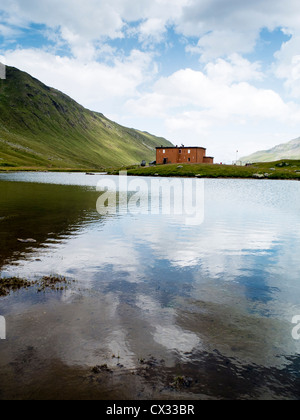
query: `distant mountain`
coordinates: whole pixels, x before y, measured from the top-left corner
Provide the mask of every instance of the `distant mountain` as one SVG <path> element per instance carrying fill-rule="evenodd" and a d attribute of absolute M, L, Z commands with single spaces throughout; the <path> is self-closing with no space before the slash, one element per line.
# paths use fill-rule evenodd
<path fill-rule="evenodd" d="M 7 80 L 0 80 L 0 167 L 17 166 L 25 167 L 80 168 L 91 168 L 99 169 L 111 166 L 128 165 L 141 162 L 143 160 L 150 161 L 155 160 L 155 147 L 163 145 L 170 146 L 170 142 L 163 138 L 156 137 L 148 133 L 124 127 L 107 119 L 103 114 L 89 111 L 66 95 L 53 88 L 48 87 L 28 74 L 11 67 L 7 67 Z"/>
<path fill-rule="evenodd" d="M 253 162 L 251 163 L 260 162 L 269 162 L 276 161 L 284 159 L 300 159 L 300 137 L 287 143 L 281 144 L 269 150 L 257 152 L 251 155 L 241 158 L 242 162 Z"/>

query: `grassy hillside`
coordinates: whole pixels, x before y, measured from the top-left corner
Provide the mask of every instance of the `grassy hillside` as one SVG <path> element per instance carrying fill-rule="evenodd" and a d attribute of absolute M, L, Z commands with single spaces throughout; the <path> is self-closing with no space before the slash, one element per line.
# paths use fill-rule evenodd
<path fill-rule="evenodd" d="M 140 162 L 144 159 L 150 161 L 155 159 L 155 146 L 170 145 L 169 141 L 136 130 L 123 127 L 109 120 L 102 114 L 89 111 L 64 94 L 43 84 L 29 75 L 14 68 L 7 66 L 7 80 L 0 80 L 0 169 L 12 167 L 49 168 L 68 168 L 73 169 L 88 168 L 99 169 L 119 165 L 128 165 Z"/>
<path fill-rule="evenodd" d="M 144 168 L 128 168 L 128 174 L 133 175 L 171 177 L 224 178 L 240 178 L 263 179 L 281 179 L 300 180 L 300 160 L 286 160 L 269 163 L 259 163 L 249 166 L 217 165 L 202 164 L 162 165 Z M 118 171 L 115 170 L 110 172 L 117 175 Z"/>
<path fill-rule="evenodd" d="M 284 159 L 300 159 L 300 137 L 287 143 L 279 145 L 269 150 L 261 151 L 255 153 L 249 156 L 243 157 L 241 160 L 244 162 L 269 162 L 276 161 Z"/>

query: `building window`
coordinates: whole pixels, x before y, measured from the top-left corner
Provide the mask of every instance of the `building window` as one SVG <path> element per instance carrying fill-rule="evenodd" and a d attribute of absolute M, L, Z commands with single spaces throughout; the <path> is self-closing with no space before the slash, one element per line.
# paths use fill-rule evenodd
<path fill-rule="evenodd" d="M 165 152 L 167 151 L 163 150 L 163 154 L 167 153 Z"/>
<path fill-rule="evenodd" d="M 192 153 L 191 152 L 191 150 L 188 150 L 188 154 Z"/>
<path fill-rule="evenodd" d="M 191 162 L 191 160 L 192 159 L 188 158 L 188 162 Z"/>
<path fill-rule="evenodd" d="M 182 150 L 179 150 L 179 154 L 183 153 L 182 152 Z"/>

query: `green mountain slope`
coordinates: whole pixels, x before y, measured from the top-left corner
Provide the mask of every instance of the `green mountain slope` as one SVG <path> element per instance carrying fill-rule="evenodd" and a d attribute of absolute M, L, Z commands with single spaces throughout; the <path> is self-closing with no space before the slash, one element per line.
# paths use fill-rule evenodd
<path fill-rule="evenodd" d="M 110 166 L 128 165 L 140 162 L 144 159 L 150 161 L 155 159 L 155 147 L 162 145 L 171 145 L 166 139 L 157 137 L 140 131 L 123 127 L 109 120 L 102 114 L 89 111 L 64 94 L 43 84 L 29 75 L 14 68 L 7 66 L 7 80 L 0 80 L 0 168 L 12 166 L 25 167 L 43 167 L 79 169 L 84 168 L 104 168 Z"/>
<path fill-rule="evenodd" d="M 300 160 L 300 137 L 287 143 L 281 144 L 269 150 L 261 151 L 245 157 L 241 159 L 243 162 L 269 162 L 281 160 L 286 159 L 291 159 Z"/>

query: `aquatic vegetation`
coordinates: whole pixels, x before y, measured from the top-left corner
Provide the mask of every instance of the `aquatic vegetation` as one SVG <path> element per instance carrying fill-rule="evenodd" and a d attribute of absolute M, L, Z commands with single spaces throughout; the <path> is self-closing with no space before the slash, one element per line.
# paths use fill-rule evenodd
<path fill-rule="evenodd" d="M 92 368 L 92 373 L 97 374 L 103 373 L 104 372 L 109 373 L 113 373 L 113 371 L 109 368 L 107 364 L 103 364 L 103 365 L 96 366 Z"/>
<path fill-rule="evenodd" d="M 182 376 L 177 376 L 173 379 L 175 380 L 170 384 L 170 387 L 175 389 L 178 390 L 184 388 L 189 388 L 191 385 L 193 381 L 193 379 Z"/>
<path fill-rule="evenodd" d="M 10 277 L 12 278 L 8 278 L 0 279 L 0 297 L 3 297 L 9 295 L 12 290 L 14 292 L 21 289 L 26 289 L 32 286 L 32 283 L 24 279 L 22 279 L 18 277 Z"/>
<path fill-rule="evenodd" d="M 31 281 L 17 277 L 4 278 L 0 278 L 0 297 L 8 296 L 11 292 L 15 292 L 22 289 L 27 289 L 31 287 L 36 286 L 38 292 L 42 292 L 48 289 L 55 291 L 61 291 L 66 290 L 68 286 L 75 282 L 75 280 L 68 280 L 64 277 L 58 276 L 45 276 L 40 279 L 35 281 Z"/>
<path fill-rule="evenodd" d="M 39 286 L 38 291 L 39 292 L 45 291 L 46 289 L 50 289 L 54 291 L 62 291 L 66 289 L 68 285 L 69 285 L 73 282 L 68 280 L 64 277 L 48 276 L 44 276 L 38 283 Z"/>

